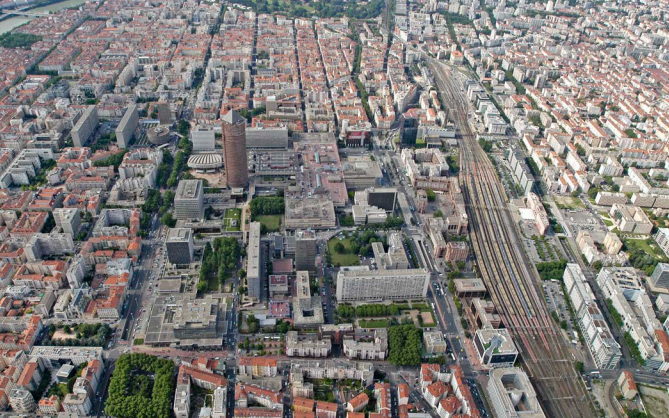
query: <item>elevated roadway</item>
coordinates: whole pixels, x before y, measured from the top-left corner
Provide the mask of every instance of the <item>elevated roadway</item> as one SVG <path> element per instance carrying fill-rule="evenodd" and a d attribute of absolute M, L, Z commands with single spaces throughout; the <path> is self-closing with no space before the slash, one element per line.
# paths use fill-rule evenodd
<path fill-rule="evenodd" d="M 451 70 L 437 61 L 429 60 L 428 64 L 442 96 L 442 102 L 451 109 L 451 116 L 460 129 L 460 181 L 470 221 L 471 241 L 481 275 L 506 327 L 514 338 L 527 372 L 535 388 L 547 416 L 556 417 L 592 417 L 595 412 L 584 387 L 576 372 L 563 335 L 550 316 L 540 289 L 538 273 L 522 251 L 515 228 L 507 209 L 507 197 L 491 162 L 478 144 L 468 122 L 469 107 L 459 86 L 454 85 Z"/>

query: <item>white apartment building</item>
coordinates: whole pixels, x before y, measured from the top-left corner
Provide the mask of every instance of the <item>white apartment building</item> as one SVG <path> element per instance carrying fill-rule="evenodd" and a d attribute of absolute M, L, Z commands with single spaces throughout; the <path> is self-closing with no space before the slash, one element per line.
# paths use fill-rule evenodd
<path fill-rule="evenodd" d="M 37 406 L 35 401 L 32 395 L 28 390 L 16 387 L 9 392 L 9 402 L 14 412 L 23 413 L 29 413 L 34 412 Z"/>
<path fill-rule="evenodd" d="M 56 225 L 65 233 L 75 236 L 78 234 L 81 224 L 81 217 L 78 208 L 57 208 L 52 211 Z"/>
<path fill-rule="evenodd" d="M 613 158 L 609 156 L 606 161 L 606 163 L 601 165 L 599 170 L 599 174 L 603 176 L 607 176 L 616 177 L 622 176 L 624 171 L 624 167 L 618 161 Z"/>
<path fill-rule="evenodd" d="M 362 338 L 358 334 L 354 337 L 345 337 L 343 341 L 343 354 L 350 358 L 362 360 L 385 360 L 388 349 L 388 334 L 387 329 L 383 328 L 375 329 L 373 338 Z"/>
<path fill-rule="evenodd" d="M 289 331 L 286 335 L 285 339 L 286 349 L 286 355 L 290 357 L 309 357 L 324 358 L 329 356 L 332 348 L 332 343 L 330 338 L 326 336 L 326 337 L 322 339 L 316 334 L 311 334 L 299 335 L 297 331 Z"/>
<path fill-rule="evenodd" d="M 31 236 L 24 248 L 26 257 L 28 261 L 36 261 L 41 260 L 47 256 L 55 255 L 60 256 L 68 254 L 74 254 L 76 250 L 72 235 L 65 233 L 36 233 Z"/>
<path fill-rule="evenodd" d="M 176 386 L 174 402 L 173 406 L 173 410 L 176 418 L 188 418 L 190 410 L 190 404 L 191 390 L 189 378 L 188 377 L 184 380 L 178 381 Z"/>
<path fill-rule="evenodd" d="M 566 267 L 563 277 L 566 293 L 575 311 L 578 325 L 589 351 L 598 368 L 607 369 L 616 369 L 622 355 L 618 344 L 615 340 L 608 325 L 595 301 L 595 297 L 579 265 L 570 263 Z"/>
<path fill-rule="evenodd" d="M 541 201 L 537 195 L 530 191 L 527 195 L 527 204 L 528 208 L 532 210 L 535 224 L 540 235 L 544 235 L 546 231 L 550 225 L 548 216 L 546 211 Z"/>
<path fill-rule="evenodd" d="M 382 300 L 401 300 L 426 298 L 430 275 L 426 269 L 370 270 L 367 265 L 359 267 L 344 267 L 338 272 L 336 297 L 339 302 Z"/>
<path fill-rule="evenodd" d="M 68 360 L 77 365 L 93 360 L 102 361 L 102 347 L 68 347 L 46 346 L 34 346 L 30 353 L 30 358 L 39 357 L 44 361 L 48 361 L 49 366 L 53 362 L 55 364 L 59 364 L 64 360 Z"/>
<path fill-rule="evenodd" d="M 226 416 L 227 388 L 222 386 L 218 386 L 214 391 L 213 397 L 212 418 L 225 418 Z"/>
<path fill-rule="evenodd" d="M 344 379 L 357 380 L 361 382 L 366 386 L 372 384 L 374 375 L 374 368 L 373 363 L 369 362 L 342 360 L 306 360 L 298 362 L 291 363 L 291 381 L 295 380 L 297 375 L 310 379 Z"/>
<path fill-rule="evenodd" d="M 653 227 L 652 223 L 648 217 L 641 208 L 630 205 L 622 205 L 615 203 L 612 207 L 609 213 L 615 225 L 621 232 L 625 232 L 638 234 L 649 235 Z"/>
<path fill-rule="evenodd" d="M 606 267 L 601 269 L 596 278 L 597 284 L 604 293 L 607 298 L 611 298 L 616 293 L 620 292 L 624 294 L 626 298 L 631 300 L 636 298 L 643 290 L 643 286 L 641 282 L 641 278 L 633 267 Z"/>
<path fill-rule="evenodd" d="M 69 393 L 64 399 L 62 403 L 63 408 L 67 412 L 78 414 L 80 416 L 87 416 L 91 410 L 92 406 L 91 397 L 86 393 Z"/>
<path fill-rule="evenodd" d="M 645 361 L 645 367 L 653 370 L 664 371 L 669 370 L 669 362 L 665 358 L 665 353 L 669 350 L 667 346 L 667 336 L 655 314 L 654 308 L 651 300 L 633 268 L 605 268 L 600 271 L 597 281 L 614 308 L 620 314 L 623 323 L 622 327 L 634 340 L 641 356 Z"/>

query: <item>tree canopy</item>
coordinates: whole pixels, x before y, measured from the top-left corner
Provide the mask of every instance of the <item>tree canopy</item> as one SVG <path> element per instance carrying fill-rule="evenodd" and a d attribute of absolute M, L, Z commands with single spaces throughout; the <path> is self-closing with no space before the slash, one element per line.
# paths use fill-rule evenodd
<path fill-rule="evenodd" d="M 536 267 L 540 277 L 544 280 L 561 280 L 563 276 L 565 268 L 567 263 L 566 260 L 561 260 L 557 261 L 547 262 L 541 263 L 537 263 Z"/>
<path fill-rule="evenodd" d="M 21 33 L 8 33 L 10 32 L 0 35 L 0 46 L 7 48 L 17 48 L 30 49 L 30 46 L 35 43 L 42 40 L 42 37 L 37 35 Z"/>
<path fill-rule="evenodd" d="M 215 239 L 213 248 L 209 243 L 206 244 L 203 253 L 203 257 L 200 272 L 200 280 L 197 291 L 202 291 L 206 290 L 206 284 L 207 280 L 212 274 L 216 274 L 218 279 L 221 284 L 227 278 L 229 273 L 233 271 L 237 265 L 237 261 L 241 255 L 241 247 L 237 239 L 230 237 L 220 237 Z"/>
<path fill-rule="evenodd" d="M 96 161 L 92 164 L 96 167 L 101 167 L 114 166 L 114 170 L 118 170 L 118 168 L 122 162 L 124 157 L 128 150 L 126 149 L 116 154 L 101 160 Z"/>
<path fill-rule="evenodd" d="M 171 407 L 174 390 L 173 377 L 175 365 L 171 360 L 167 360 L 141 353 L 122 354 L 116 362 L 116 367 L 110 381 L 108 392 L 109 396 L 106 402 L 105 413 L 118 418 L 169 418 L 171 414 Z M 153 388 L 148 376 L 153 375 Z"/>
<path fill-rule="evenodd" d="M 275 196 L 266 196 L 262 197 L 257 197 L 253 198 L 250 205 L 251 207 L 251 212 L 252 216 L 267 215 L 272 215 L 283 214 L 285 210 L 284 199 L 283 197 Z"/>
<path fill-rule="evenodd" d="M 421 360 L 422 345 L 421 338 L 421 330 L 417 328 L 412 324 L 407 324 L 403 325 L 397 325 L 389 327 L 389 347 L 390 351 L 388 359 L 390 363 L 400 366 L 416 366 L 420 364 Z"/>

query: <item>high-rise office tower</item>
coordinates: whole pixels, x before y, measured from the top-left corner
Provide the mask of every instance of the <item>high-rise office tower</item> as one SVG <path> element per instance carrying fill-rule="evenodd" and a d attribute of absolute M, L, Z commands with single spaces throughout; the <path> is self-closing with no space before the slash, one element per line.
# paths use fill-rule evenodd
<path fill-rule="evenodd" d="M 317 253 L 317 244 L 314 232 L 310 230 L 305 230 L 301 231 L 296 231 L 295 238 L 296 236 L 295 245 L 295 266 L 297 271 L 305 270 L 311 273 L 316 273 L 316 266 L 315 261 Z"/>
<path fill-rule="evenodd" d="M 203 184 L 202 180 L 180 180 L 177 189 L 174 199 L 174 215 L 176 219 L 181 220 L 203 219 L 204 215 L 204 197 Z"/>
<path fill-rule="evenodd" d="M 193 258 L 194 249 L 193 248 L 193 234 L 191 228 L 171 228 L 168 232 L 166 240 L 166 248 L 169 262 L 173 264 L 182 265 L 190 264 Z"/>
<path fill-rule="evenodd" d="M 244 187 L 248 186 L 248 159 L 246 145 L 246 119 L 241 116 L 237 111 L 232 110 L 222 117 L 222 129 L 224 153 L 224 160 L 228 186 L 231 188 Z"/>

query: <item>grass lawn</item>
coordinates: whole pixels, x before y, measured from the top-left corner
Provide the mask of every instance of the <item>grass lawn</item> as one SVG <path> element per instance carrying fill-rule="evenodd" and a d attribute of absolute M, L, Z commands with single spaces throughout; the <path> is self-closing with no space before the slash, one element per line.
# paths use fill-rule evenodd
<path fill-rule="evenodd" d="M 259 222 L 266 227 L 267 232 L 276 232 L 280 230 L 282 215 L 259 215 L 254 217 L 254 221 Z"/>
<path fill-rule="evenodd" d="M 626 245 L 630 247 L 635 247 L 641 251 L 653 256 L 656 258 L 665 258 L 664 255 L 658 247 L 654 245 L 652 246 L 647 243 L 646 240 L 640 239 L 642 240 L 636 239 L 629 239 L 625 241 Z"/>
<path fill-rule="evenodd" d="M 224 216 L 223 223 L 225 230 L 229 232 L 234 231 L 240 231 L 241 225 L 241 209 L 227 209 Z"/>
<path fill-rule="evenodd" d="M 359 265 L 359 259 L 357 254 L 351 253 L 351 238 L 340 239 L 334 236 L 328 243 L 328 251 L 331 256 L 332 264 L 334 265 L 344 266 Z M 340 242 L 344 245 L 345 251 L 344 253 L 337 253 L 334 249 L 335 244 Z"/>
<path fill-rule="evenodd" d="M 585 209 L 585 205 L 583 203 L 580 199 L 569 196 L 553 196 L 557 206 L 561 209 Z"/>
<path fill-rule="evenodd" d="M 361 319 L 357 322 L 361 328 L 387 328 L 389 325 L 388 320 L 383 319 L 371 320 L 365 320 Z"/>

